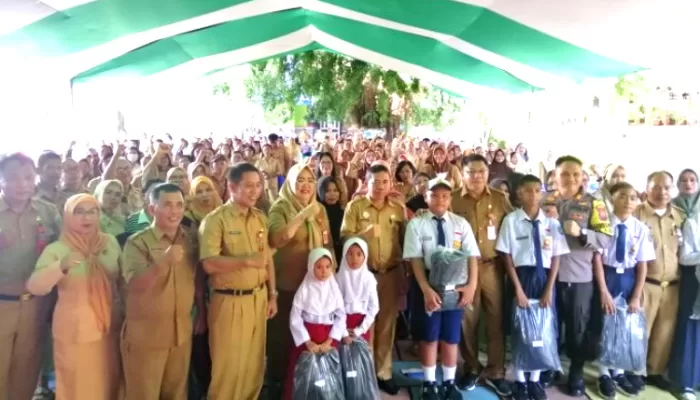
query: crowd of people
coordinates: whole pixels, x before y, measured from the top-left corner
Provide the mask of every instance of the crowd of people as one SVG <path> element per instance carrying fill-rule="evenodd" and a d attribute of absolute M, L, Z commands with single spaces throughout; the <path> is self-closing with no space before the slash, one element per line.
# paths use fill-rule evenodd
<path fill-rule="evenodd" d="M 623 297 L 630 312 L 646 314 L 647 358 L 645 375 L 602 364 L 597 384 L 601 397 L 612 399 L 617 391 L 635 396 L 649 384 L 693 400 L 700 377 L 700 321 L 692 309 L 699 290 L 694 267 L 700 264 L 700 228 L 698 175 L 687 169 L 675 179 L 667 170 L 650 173 L 644 194 L 625 182 L 625 167 L 611 163 L 600 175 L 585 171 L 578 157 L 549 155 L 535 164 L 523 143 L 507 151 L 495 145 L 463 149 L 454 143 L 400 137 L 390 141 L 352 133 L 315 143 L 310 155 L 297 138 L 284 139 L 275 134 L 228 139 L 218 144 L 210 139 L 113 143 L 78 155 L 73 142 L 65 154 L 46 150 L 35 160 L 19 152 L 0 157 L 0 317 L 0 399 L 22 400 L 53 397 L 47 381 L 55 369 L 55 396 L 60 400 L 171 399 L 256 400 L 266 381 L 281 384 L 284 399 L 292 399 L 296 359 L 304 352 L 325 353 L 361 337 L 371 343 L 377 387 L 388 395 L 400 392 L 391 363 L 399 314 L 408 315 L 423 372 L 422 399 L 461 399 L 460 390 L 472 391 L 481 382 L 501 396 L 542 400 L 558 376 L 555 370 L 516 370 L 515 382 L 506 381 L 506 342 L 515 308 L 528 308 L 535 302 L 556 312 L 560 346 L 571 361 L 564 387 L 571 396 L 584 396 L 583 366 L 597 358 L 602 318 L 616 312 L 613 299 Z M 432 251 L 449 247 L 466 255 L 467 283 L 440 291 L 431 284 Z M 487 365 L 479 363 L 478 328 L 482 312 L 487 334 Z M 460 307 L 441 311 L 444 290 L 457 292 Z M 671 200 L 674 184 L 680 194 Z"/>

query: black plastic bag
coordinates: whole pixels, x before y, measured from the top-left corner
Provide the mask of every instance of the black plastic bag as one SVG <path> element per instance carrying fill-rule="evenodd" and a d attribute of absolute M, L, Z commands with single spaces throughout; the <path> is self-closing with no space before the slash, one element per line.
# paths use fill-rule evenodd
<path fill-rule="evenodd" d="M 623 297 L 619 296 L 615 298 L 615 313 L 611 315 L 605 314 L 603 321 L 603 327 L 601 336 L 599 361 L 600 365 L 613 369 L 621 369 L 644 375 L 646 374 L 647 344 L 646 317 L 641 309 L 635 313 L 629 313 L 627 302 Z"/>
<path fill-rule="evenodd" d="M 342 374 L 344 383 L 346 400 L 356 400 L 379 399 L 380 395 L 377 383 L 373 357 L 368 343 L 363 338 L 355 338 L 351 344 L 341 344 L 339 352 L 342 368 Z"/>
<path fill-rule="evenodd" d="M 298 358 L 294 371 L 293 400 L 345 400 L 339 355 L 337 349 L 332 349 L 330 352 L 315 354 L 305 351 Z"/>
<path fill-rule="evenodd" d="M 467 256 L 459 250 L 443 247 L 439 247 L 431 253 L 431 268 L 429 278 L 429 282 L 431 286 L 438 294 L 441 298 L 441 307 L 438 311 L 446 311 L 459 309 L 460 294 L 456 289 L 462 287 L 467 284 L 468 279 L 467 264 Z"/>
<path fill-rule="evenodd" d="M 516 370 L 527 371 L 550 370 L 562 370 L 558 353 L 557 332 L 557 322 L 554 310 L 550 307 L 545 308 L 541 307 L 538 300 L 529 300 L 529 308 L 521 308 L 514 304 L 512 340 L 513 365 Z"/>

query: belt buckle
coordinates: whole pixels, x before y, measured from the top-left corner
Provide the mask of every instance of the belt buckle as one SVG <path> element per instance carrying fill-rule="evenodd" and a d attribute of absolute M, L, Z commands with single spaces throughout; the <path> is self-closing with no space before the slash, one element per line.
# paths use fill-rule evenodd
<path fill-rule="evenodd" d="M 660 287 L 665 288 L 669 286 L 669 281 L 664 281 L 660 282 Z"/>
<path fill-rule="evenodd" d="M 30 293 L 23 293 L 23 294 L 19 296 L 19 300 L 22 301 L 27 301 L 32 299 L 33 297 L 34 296 Z"/>

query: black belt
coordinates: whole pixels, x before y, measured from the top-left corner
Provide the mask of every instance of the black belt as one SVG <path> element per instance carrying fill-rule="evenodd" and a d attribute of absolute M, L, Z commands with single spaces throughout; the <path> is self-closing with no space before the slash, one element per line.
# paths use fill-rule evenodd
<path fill-rule="evenodd" d="M 250 289 L 214 289 L 214 293 L 233 296 L 247 296 L 256 293 L 265 287 L 265 283 L 263 283 L 258 286 L 254 288 Z"/>
<path fill-rule="evenodd" d="M 390 272 L 399 266 L 399 264 L 398 264 L 384 270 L 379 270 L 373 269 L 368 267 L 369 271 L 375 274 L 383 275 L 388 273 Z"/>
<path fill-rule="evenodd" d="M 479 263 L 483 264 L 487 264 L 494 263 L 496 259 L 495 257 L 493 258 L 481 258 L 479 259 Z"/>
<path fill-rule="evenodd" d="M 26 301 L 31 300 L 34 296 L 29 293 L 25 293 L 21 295 L 10 295 L 0 294 L 0 301 Z"/>
<path fill-rule="evenodd" d="M 649 283 L 664 288 L 677 285 L 679 282 L 679 280 L 665 281 L 661 281 L 651 278 L 646 278 L 646 283 Z"/>

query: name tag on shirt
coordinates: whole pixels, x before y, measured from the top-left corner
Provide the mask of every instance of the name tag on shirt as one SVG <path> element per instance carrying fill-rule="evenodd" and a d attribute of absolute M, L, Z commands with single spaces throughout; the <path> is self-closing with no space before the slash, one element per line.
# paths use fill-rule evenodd
<path fill-rule="evenodd" d="M 544 346 L 543 340 L 532 341 L 532 347 L 536 348 L 540 348 Z"/>
<path fill-rule="evenodd" d="M 530 237 L 526 236 L 520 236 L 515 238 L 517 239 L 515 240 L 526 240 Z"/>
<path fill-rule="evenodd" d="M 624 274 L 624 270 L 626 270 L 622 267 L 618 267 L 616 270 L 616 273 L 619 274 Z"/>
<path fill-rule="evenodd" d="M 497 238 L 496 227 L 493 225 L 489 225 L 487 228 L 487 236 L 488 240 L 496 240 Z"/>
<path fill-rule="evenodd" d="M 462 233 L 460 232 L 455 232 L 454 235 L 455 239 L 452 241 L 452 245 L 453 249 L 458 250 L 461 248 L 462 237 Z"/>
<path fill-rule="evenodd" d="M 243 233 L 240 231 L 229 231 L 228 234 L 231 235 L 239 235 Z"/>
<path fill-rule="evenodd" d="M 356 378 L 358 374 L 357 375 L 357 371 L 347 371 L 346 376 L 348 378 Z"/>

